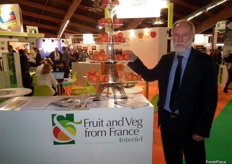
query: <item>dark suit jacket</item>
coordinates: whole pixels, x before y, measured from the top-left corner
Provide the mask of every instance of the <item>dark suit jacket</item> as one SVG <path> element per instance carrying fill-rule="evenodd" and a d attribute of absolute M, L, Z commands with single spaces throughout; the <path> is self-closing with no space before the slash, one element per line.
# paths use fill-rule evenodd
<path fill-rule="evenodd" d="M 52 51 L 49 56 L 52 61 L 55 62 L 55 59 L 54 61 L 55 57 L 55 51 Z M 60 51 L 58 51 L 58 52 L 60 56 L 60 60 L 57 62 L 61 62 L 62 60 L 62 56 Z"/>
<path fill-rule="evenodd" d="M 196 133 L 197 134 L 204 137 L 209 137 L 210 130 L 217 104 L 217 76 L 215 63 L 212 57 L 197 51 L 192 48 L 183 76 L 180 88 L 180 94 L 178 102 L 180 122 L 184 135 Z M 145 81 L 151 81 L 158 80 L 159 90 L 159 104 L 158 102 L 159 109 L 158 113 L 159 117 L 159 125 L 162 124 L 162 116 L 164 111 L 163 109 L 166 97 L 169 76 L 172 65 L 174 59 L 175 53 L 172 53 L 164 55 L 162 57 L 158 63 L 153 69 L 149 69 L 142 63 L 140 59 L 137 59 L 133 62 L 128 63 L 128 66 L 132 68 L 136 72 L 142 76 Z"/>

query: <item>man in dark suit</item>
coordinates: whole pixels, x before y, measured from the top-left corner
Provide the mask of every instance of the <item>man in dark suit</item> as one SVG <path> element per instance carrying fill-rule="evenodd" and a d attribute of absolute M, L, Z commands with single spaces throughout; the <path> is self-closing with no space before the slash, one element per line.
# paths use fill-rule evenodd
<path fill-rule="evenodd" d="M 56 47 L 54 51 L 51 52 L 49 56 L 53 63 L 53 70 L 55 70 L 58 66 L 59 68 L 59 64 L 60 64 L 62 60 L 62 56 L 60 50 L 59 52 L 58 47 Z"/>
<path fill-rule="evenodd" d="M 176 51 L 165 55 L 163 55 L 157 65 L 152 69 L 148 69 L 136 55 L 131 51 L 127 51 L 133 60 L 134 61 L 128 63 L 129 67 L 139 74 L 141 74 L 144 80 L 149 81 L 158 80 L 159 88 L 159 100 L 158 104 L 159 108 L 158 114 L 164 151 L 165 159 L 167 164 L 182 164 L 183 154 L 187 164 L 206 164 L 206 157 L 204 139 L 209 137 L 212 123 L 217 104 L 217 75 L 215 63 L 212 57 L 209 56 L 192 48 L 192 43 L 195 33 L 195 28 L 193 24 L 186 20 L 180 20 L 173 24 L 172 36 L 173 46 Z M 175 86 L 176 81 L 175 76 L 176 69 L 178 65 L 178 58 L 181 58 L 181 64 L 180 82 L 177 92 L 175 92 L 175 96 L 172 96 L 173 85 Z M 176 107 L 174 110 L 170 102 L 173 102 L 173 97 Z"/>

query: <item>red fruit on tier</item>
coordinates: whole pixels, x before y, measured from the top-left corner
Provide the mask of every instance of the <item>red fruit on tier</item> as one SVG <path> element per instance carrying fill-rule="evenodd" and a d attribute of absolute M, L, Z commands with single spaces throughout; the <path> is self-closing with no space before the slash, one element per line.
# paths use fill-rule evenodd
<path fill-rule="evenodd" d="M 113 5 L 119 5 L 119 0 L 114 0 L 113 3 Z"/>
<path fill-rule="evenodd" d="M 117 35 L 117 37 L 122 38 L 123 37 L 123 33 L 122 32 L 118 32 Z"/>
<path fill-rule="evenodd" d="M 123 61 L 123 55 L 117 55 L 117 60 L 122 61 Z"/>
<path fill-rule="evenodd" d="M 101 39 L 102 42 L 107 42 L 108 38 L 107 36 L 103 36 Z"/>
<path fill-rule="evenodd" d="M 99 71 L 96 71 L 95 69 L 91 69 L 86 73 L 88 81 L 94 83 L 104 82 L 108 82 L 109 80 L 109 76 L 107 75 L 101 75 Z"/>
<path fill-rule="evenodd" d="M 97 61 L 98 60 L 99 61 L 103 61 L 103 59 L 104 59 L 102 55 L 98 55 Z"/>
<path fill-rule="evenodd" d="M 101 43 L 102 42 L 109 42 L 110 40 L 110 39 L 107 32 L 102 33 L 98 34 L 97 42 Z"/>
<path fill-rule="evenodd" d="M 123 50 L 122 53 L 122 55 L 127 55 L 128 54 L 127 50 Z"/>
<path fill-rule="evenodd" d="M 123 59 L 127 61 L 128 59 L 129 61 L 129 56 L 130 55 L 127 54 L 123 55 Z"/>
<path fill-rule="evenodd" d="M 104 50 L 101 50 L 100 53 L 100 55 L 105 55 L 106 54 Z"/>
<path fill-rule="evenodd" d="M 101 75 L 99 78 L 99 82 L 104 82 L 104 76 Z"/>
<path fill-rule="evenodd" d="M 88 73 L 90 74 L 88 75 L 95 75 L 96 71 L 96 70 L 92 68 L 93 69 L 90 69 Z"/>
<path fill-rule="evenodd" d="M 120 42 L 125 42 L 127 40 L 123 37 L 121 37 L 120 40 Z"/>
<path fill-rule="evenodd" d="M 101 19 L 101 23 L 106 23 L 106 18 L 101 18 L 100 21 Z"/>
<path fill-rule="evenodd" d="M 124 74 L 120 76 L 124 78 L 121 80 L 126 81 L 137 81 L 142 79 L 141 76 L 142 75 L 139 75 L 133 72 L 124 72 Z"/>
<path fill-rule="evenodd" d="M 103 56 L 103 61 L 108 61 L 109 59 L 110 58 L 106 55 Z"/>
<path fill-rule="evenodd" d="M 108 37 L 108 33 L 106 31 L 105 33 L 104 31 L 103 36 Z"/>
<path fill-rule="evenodd" d="M 106 54 L 104 50 L 99 51 L 101 52 L 95 51 L 91 59 L 94 61 L 100 61 L 100 62 L 104 61 L 108 61 L 109 58 Z"/>
<path fill-rule="evenodd" d="M 116 42 L 120 42 L 120 40 L 117 36 L 116 38 L 114 38 L 115 43 Z"/>
<path fill-rule="evenodd" d="M 101 25 L 102 24 L 101 20 L 102 19 L 98 20 L 98 25 Z"/>
<path fill-rule="evenodd" d="M 107 41 L 107 42 L 111 42 L 111 40 L 108 36 Z"/>
<path fill-rule="evenodd" d="M 108 5 L 109 4 L 109 0 L 103 0 L 101 1 L 103 5 Z"/>
<path fill-rule="evenodd" d="M 100 72 L 96 71 L 95 74 L 96 76 L 100 76 Z"/>
<path fill-rule="evenodd" d="M 94 75 L 91 82 L 96 83 L 99 81 L 97 77 L 95 76 Z"/>
<path fill-rule="evenodd" d="M 109 76 L 104 76 L 104 82 L 109 82 Z"/>
<path fill-rule="evenodd" d="M 104 34 L 100 33 L 98 34 L 98 38 L 100 38 L 104 36 L 102 35 Z"/>
<path fill-rule="evenodd" d="M 112 24 L 113 22 L 111 18 L 107 18 L 106 21 L 106 23 Z"/>
<path fill-rule="evenodd" d="M 98 59 L 98 55 L 93 55 L 92 58 L 93 61 L 97 61 Z"/>
<path fill-rule="evenodd" d="M 94 51 L 94 55 L 99 55 L 99 52 L 98 51 Z"/>

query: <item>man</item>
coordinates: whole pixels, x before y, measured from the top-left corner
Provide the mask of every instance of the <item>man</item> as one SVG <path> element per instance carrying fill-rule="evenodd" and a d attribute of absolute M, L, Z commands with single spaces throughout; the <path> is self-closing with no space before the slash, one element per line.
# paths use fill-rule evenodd
<path fill-rule="evenodd" d="M 163 55 L 157 65 L 152 69 L 148 69 L 131 51 L 127 51 L 134 61 L 127 64 L 136 72 L 142 75 L 143 79 L 147 81 L 151 81 L 158 80 L 159 86 L 159 101 L 158 105 L 159 125 L 161 129 L 161 133 L 165 158 L 167 164 L 182 164 L 182 160 L 183 154 L 187 164 L 205 164 L 206 158 L 204 139 L 209 137 L 211 126 L 216 108 L 217 104 L 217 76 L 215 63 L 212 57 L 196 50 L 191 47 L 195 32 L 195 28 L 193 24 L 186 20 L 180 20 L 173 24 L 172 39 L 175 51 L 165 55 Z M 175 92 L 175 96 L 172 96 L 173 89 L 177 80 L 174 80 L 175 74 L 177 67 L 182 68 L 180 73 L 180 82 L 178 90 Z M 179 62 L 181 66 L 177 66 Z"/>
<path fill-rule="evenodd" d="M 23 49 L 19 49 L 20 60 L 21 72 L 23 86 L 24 88 L 28 88 L 32 89 L 32 92 L 26 96 L 31 96 L 33 95 L 33 91 L 34 89 L 32 84 L 32 80 L 29 72 L 29 64 L 28 59 L 26 55 L 24 50 Z"/>
<path fill-rule="evenodd" d="M 16 52 L 13 48 L 13 46 L 12 45 L 8 45 L 8 52 L 12 53 Z"/>
<path fill-rule="evenodd" d="M 78 49 L 79 57 L 79 61 L 84 62 L 86 62 L 86 56 L 85 52 L 81 49 Z"/>
<path fill-rule="evenodd" d="M 64 45 L 62 48 L 62 61 L 66 61 L 65 62 L 69 68 L 70 65 L 70 57 L 71 59 L 69 52 L 68 52 L 66 47 Z"/>
<path fill-rule="evenodd" d="M 49 56 L 52 61 L 54 63 L 53 66 L 54 71 L 59 65 L 62 60 L 61 52 L 58 50 L 58 46 L 57 48 L 56 46 L 55 51 L 52 51 Z"/>

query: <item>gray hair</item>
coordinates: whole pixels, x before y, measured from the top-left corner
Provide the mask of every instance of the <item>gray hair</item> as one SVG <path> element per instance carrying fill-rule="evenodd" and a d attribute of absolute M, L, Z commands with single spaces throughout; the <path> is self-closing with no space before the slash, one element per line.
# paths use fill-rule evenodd
<path fill-rule="evenodd" d="M 178 25 L 182 23 L 187 23 L 191 29 L 193 33 L 194 36 L 195 32 L 195 27 L 193 23 L 185 19 L 179 19 L 181 20 L 177 20 L 173 25 L 173 29 L 174 28 Z"/>

